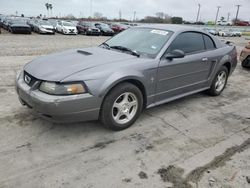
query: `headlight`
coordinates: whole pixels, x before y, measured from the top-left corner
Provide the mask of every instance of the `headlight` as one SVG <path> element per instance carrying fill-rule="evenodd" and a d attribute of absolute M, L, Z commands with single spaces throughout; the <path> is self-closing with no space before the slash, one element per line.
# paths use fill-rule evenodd
<path fill-rule="evenodd" d="M 83 84 L 84 83 L 64 83 L 46 82 L 42 82 L 39 88 L 39 90 L 45 93 L 53 95 L 70 95 L 86 93 L 86 90 Z"/>
<path fill-rule="evenodd" d="M 88 31 L 92 31 L 89 27 L 88 30 Z"/>
<path fill-rule="evenodd" d="M 42 31 L 45 31 L 46 29 L 42 27 L 40 27 L 38 28 Z"/>
<path fill-rule="evenodd" d="M 19 80 L 23 75 L 23 70 L 19 70 L 21 71 L 17 71 L 16 78 L 16 80 Z"/>

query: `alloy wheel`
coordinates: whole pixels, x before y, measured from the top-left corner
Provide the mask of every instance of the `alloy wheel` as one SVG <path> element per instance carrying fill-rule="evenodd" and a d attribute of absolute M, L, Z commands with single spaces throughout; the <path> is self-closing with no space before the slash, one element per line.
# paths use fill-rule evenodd
<path fill-rule="evenodd" d="M 221 71 L 217 76 L 217 78 L 215 84 L 215 88 L 217 92 L 221 92 L 224 88 L 226 83 L 227 77 L 227 73 L 225 71 Z"/>
<path fill-rule="evenodd" d="M 130 92 L 126 92 L 122 94 L 115 100 L 115 101 L 112 108 L 112 116 L 115 122 L 122 125 L 123 124 L 125 124 L 132 120 L 136 114 L 138 107 L 138 100 L 135 94 L 134 94 Z"/>

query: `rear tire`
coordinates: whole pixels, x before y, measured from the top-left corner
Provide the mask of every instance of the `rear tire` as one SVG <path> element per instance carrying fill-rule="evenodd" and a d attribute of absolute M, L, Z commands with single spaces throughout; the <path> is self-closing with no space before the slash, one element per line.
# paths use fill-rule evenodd
<path fill-rule="evenodd" d="M 208 94 L 212 96 L 217 96 L 221 94 L 225 87 L 227 83 L 228 77 L 229 72 L 228 71 L 227 67 L 223 66 L 222 65 L 216 74 L 211 85 L 210 89 L 208 90 L 207 91 Z"/>
<path fill-rule="evenodd" d="M 134 85 L 130 83 L 122 83 L 113 88 L 107 95 L 105 98 L 101 108 L 100 117 L 101 122 L 108 128 L 112 130 L 117 131 L 123 130 L 131 126 L 136 120 L 139 116 L 142 110 L 143 106 L 143 97 L 141 91 Z"/>
<path fill-rule="evenodd" d="M 244 60 L 243 60 L 241 64 L 243 68 L 250 68 L 250 56 L 249 56 Z"/>

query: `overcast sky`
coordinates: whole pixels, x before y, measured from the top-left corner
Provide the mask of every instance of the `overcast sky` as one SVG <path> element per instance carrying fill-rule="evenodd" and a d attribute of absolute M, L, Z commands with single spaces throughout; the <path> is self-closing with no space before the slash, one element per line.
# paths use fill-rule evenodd
<path fill-rule="evenodd" d="M 148 15 L 155 15 L 156 12 L 164 12 L 172 16 L 180 16 L 189 21 L 195 21 L 199 2 L 201 5 L 201 9 L 200 20 L 205 21 L 214 20 L 217 8 L 217 6 L 221 6 L 219 17 L 224 16 L 226 19 L 229 12 L 231 14 L 230 19 L 235 18 L 236 12 L 236 4 L 242 5 L 239 14 L 239 18 L 246 20 L 250 20 L 250 0 L 177 0 L 92 0 L 92 13 L 99 12 L 109 18 L 119 18 L 119 10 L 121 10 L 122 18 L 133 19 L 133 12 L 136 11 L 136 17 L 140 19 Z M 91 13 L 91 0 L 0 0 L 0 14 L 15 14 L 16 10 L 19 14 L 23 14 L 26 16 L 36 16 L 40 14 L 47 14 L 47 11 L 45 7 L 46 2 L 53 4 L 53 16 L 64 16 L 70 14 L 72 14 L 77 17 L 81 16 L 88 17 Z"/>

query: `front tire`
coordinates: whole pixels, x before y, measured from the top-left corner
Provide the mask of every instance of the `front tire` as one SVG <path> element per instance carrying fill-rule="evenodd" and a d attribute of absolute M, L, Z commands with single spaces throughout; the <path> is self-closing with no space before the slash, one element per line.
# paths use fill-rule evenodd
<path fill-rule="evenodd" d="M 141 91 L 134 85 L 130 83 L 122 83 L 113 88 L 107 95 L 105 98 L 101 108 L 100 117 L 101 122 L 108 128 L 112 130 L 117 131 L 123 130 L 131 126 L 136 120 L 139 116 L 142 110 L 143 106 L 143 97 Z"/>
<path fill-rule="evenodd" d="M 209 90 L 207 90 L 207 93 L 212 96 L 217 96 L 221 94 L 225 87 L 227 83 L 228 77 L 229 72 L 228 71 L 227 67 L 224 66 L 220 67 L 220 68 L 216 74 L 216 75 L 213 80 L 212 84 Z"/>

